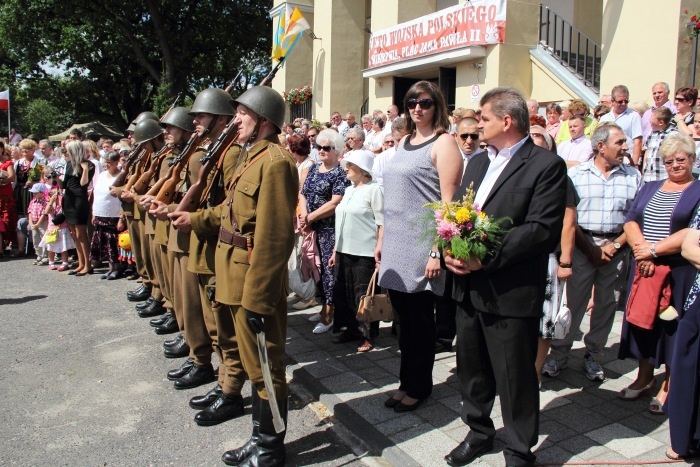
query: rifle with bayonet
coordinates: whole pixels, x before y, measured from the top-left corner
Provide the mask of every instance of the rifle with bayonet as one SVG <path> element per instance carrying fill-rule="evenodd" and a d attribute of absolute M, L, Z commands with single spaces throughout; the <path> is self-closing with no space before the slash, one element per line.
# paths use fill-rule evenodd
<path fill-rule="evenodd" d="M 152 156 L 151 164 L 147 170 L 145 170 L 137 182 L 133 185 L 132 190 L 138 195 L 142 195 L 148 191 L 149 184 L 151 180 L 159 171 L 163 161 L 172 151 L 172 146 L 164 145 L 159 151 Z"/>
<path fill-rule="evenodd" d="M 199 145 L 202 139 L 195 131 L 191 136 L 183 150 L 169 164 L 169 169 L 167 175 L 163 179 L 163 183 L 159 186 L 158 182 L 149 193 L 155 192 L 156 199 L 158 201 L 168 204 L 172 203 L 175 197 L 177 187 L 182 180 L 181 175 L 187 164 L 191 156 Z M 159 191 L 154 192 L 157 186 Z"/>

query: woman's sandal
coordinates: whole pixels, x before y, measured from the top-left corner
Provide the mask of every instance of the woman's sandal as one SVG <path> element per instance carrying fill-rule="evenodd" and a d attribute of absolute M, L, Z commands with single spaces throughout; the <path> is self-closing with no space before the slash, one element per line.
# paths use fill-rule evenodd
<path fill-rule="evenodd" d="M 654 388 L 656 380 L 654 378 L 644 387 L 639 389 L 623 388 L 618 395 L 620 399 L 628 401 L 632 401 L 637 399 L 644 393 Z"/>
<path fill-rule="evenodd" d="M 363 341 L 363 342 L 357 349 L 357 351 L 362 353 L 371 351 L 374 347 L 373 342 L 367 339 Z"/>
<path fill-rule="evenodd" d="M 672 448 L 668 448 L 665 454 L 667 458 L 676 461 L 684 460 L 689 461 L 693 460 L 698 458 L 699 452 L 693 449 L 690 449 L 687 455 L 682 456 L 675 452 Z"/>
<path fill-rule="evenodd" d="M 652 398 L 651 402 L 649 403 L 648 410 L 651 413 L 655 415 L 664 415 L 663 406 L 663 404 L 655 398 Z"/>

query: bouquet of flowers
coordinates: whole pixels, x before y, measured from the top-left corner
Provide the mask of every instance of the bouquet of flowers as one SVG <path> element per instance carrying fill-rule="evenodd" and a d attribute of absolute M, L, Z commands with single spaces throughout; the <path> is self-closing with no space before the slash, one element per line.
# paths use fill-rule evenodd
<path fill-rule="evenodd" d="M 29 169 L 28 174 L 28 181 L 33 182 L 37 182 L 41 180 L 43 175 L 43 165 L 41 164 L 36 164 L 33 168 Z"/>
<path fill-rule="evenodd" d="M 432 210 L 434 222 L 432 229 L 436 239 L 436 243 L 444 253 L 460 260 L 477 259 L 481 260 L 488 254 L 498 247 L 507 230 L 502 226 L 509 218 L 495 219 L 486 215 L 474 201 L 475 193 L 471 184 L 462 200 L 451 202 L 434 202 L 424 205 Z"/>
<path fill-rule="evenodd" d="M 697 36 L 700 31 L 700 14 L 696 13 L 690 13 L 687 9 L 683 11 L 685 14 L 690 16 L 688 26 L 690 28 L 690 32 L 684 42 L 689 43 Z"/>

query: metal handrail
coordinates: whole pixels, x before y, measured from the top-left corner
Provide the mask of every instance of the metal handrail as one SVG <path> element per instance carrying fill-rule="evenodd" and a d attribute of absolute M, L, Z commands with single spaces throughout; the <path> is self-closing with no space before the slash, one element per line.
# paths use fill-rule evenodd
<path fill-rule="evenodd" d="M 577 29 L 548 7 L 540 4 L 539 27 L 539 34 L 538 43 L 561 64 L 569 69 L 582 80 L 584 84 L 598 92 L 600 87 L 600 72 L 598 64 L 601 58 L 601 47 L 589 37 Z"/>

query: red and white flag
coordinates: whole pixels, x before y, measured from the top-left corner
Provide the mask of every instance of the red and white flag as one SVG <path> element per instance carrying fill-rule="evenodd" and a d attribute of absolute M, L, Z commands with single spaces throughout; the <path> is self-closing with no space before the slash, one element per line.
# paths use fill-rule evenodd
<path fill-rule="evenodd" d="M 0 92 L 0 110 L 9 110 L 9 89 Z"/>

